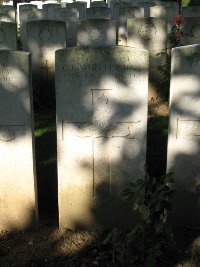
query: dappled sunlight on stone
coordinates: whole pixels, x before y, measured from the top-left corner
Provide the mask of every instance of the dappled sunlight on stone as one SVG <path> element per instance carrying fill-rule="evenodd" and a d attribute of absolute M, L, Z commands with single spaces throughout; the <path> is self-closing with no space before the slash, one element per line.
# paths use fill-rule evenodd
<path fill-rule="evenodd" d="M 0 174 L 1 187 L 0 190 L 0 208 L 1 214 L 0 225 L 0 229 L 17 230 L 22 230 L 36 225 L 37 217 L 37 197 L 35 169 L 33 141 L 32 114 L 32 94 L 29 76 L 30 72 L 29 66 L 30 62 L 30 54 L 28 53 L 12 51 L 0 51 L 0 106 Z"/>
<path fill-rule="evenodd" d="M 199 111 L 200 95 L 199 91 L 200 87 L 199 70 L 199 45 L 192 45 L 173 49 L 172 54 L 172 72 L 170 90 L 170 116 L 169 127 L 167 171 L 175 172 L 174 173 L 177 191 L 176 198 L 174 202 L 173 223 L 181 225 L 193 226 L 198 225 L 200 221 L 199 212 L 200 206 L 198 202 L 198 191 L 200 171 L 199 164 L 200 160 L 199 153 L 199 144 L 200 128 Z M 185 209 L 180 208 L 180 202 L 183 207 Z M 176 212 L 178 215 L 174 216 Z"/>
<path fill-rule="evenodd" d="M 110 225 L 115 225 L 115 221 L 109 222 L 101 219 L 103 212 L 102 208 L 106 206 L 112 213 L 112 203 L 121 203 L 117 195 L 129 182 L 142 176 L 145 159 L 146 143 L 147 99 L 147 92 L 148 78 L 147 74 L 148 58 L 148 51 L 122 47 L 102 48 L 76 48 L 56 51 L 56 72 L 57 108 L 58 164 L 59 209 L 60 219 L 60 227 L 85 228 L 95 227 L 99 228 Z M 85 65 L 80 65 L 80 57 Z"/>

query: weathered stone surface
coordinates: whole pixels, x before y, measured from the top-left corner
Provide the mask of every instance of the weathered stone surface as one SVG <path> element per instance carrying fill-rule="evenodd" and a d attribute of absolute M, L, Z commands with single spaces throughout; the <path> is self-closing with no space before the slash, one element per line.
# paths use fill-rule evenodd
<path fill-rule="evenodd" d="M 45 19 L 50 20 L 56 20 L 56 10 L 61 8 L 61 5 L 57 3 L 51 3 L 47 4 L 43 4 L 42 8 L 44 11 L 45 15 Z"/>
<path fill-rule="evenodd" d="M 27 26 L 26 28 L 27 22 L 39 20 L 44 20 L 46 16 L 46 14 L 43 10 L 35 8 L 35 6 L 33 7 L 31 7 L 24 10 L 21 10 L 20 15 L 20 39 L 23 47 L 25 47 L 25 46 L 27 42 Z"/>
<path fill-rule="evenodd" d="M 163 76 L 159 69 L 164 67 L 166 63 L 167 36 L 167 24 L 166 20 L 158 18 L 136 18 L 132 19 L 128 19 L 127 25 L 128 29 L 128 34 L 127 45 L 139 48 L 148 50 L 150 53 L 150 78 L 158 82 L 162 83 Z"/>
<path fill-rule="evenodd" d="M 173 25 L 173 18 L 178 15 L 179 15 L 179 6 L 177 5 L 172 6 L 168 5 L 169 6 L 156 6 L 150 7 L 150 17 L 163 18 L 167 20 L 168 26 L 168 32 L 169 34 Z"/>
<path fill-rule="evenodd" d="M 144 17 L 144 8 L 142 7 L 128 6 L 130 7 L 120 7 L 119 12 L 118 32 L 118 45 L 127 45 L 127 20 L 131 18 L 140 18 Z"/>
<path fill-rule="evenodd" d="M 16 15 L 15 8 L 13 6 L 7 5 L 3 5 L 2 7 L 1 5 L 0 12 L 0 20 L 2 21 L 11 22 L 15 23 L 16 21 Z"/>
<path fill-rule="evenodd" d="M 136 221 L 136 216 L 122 200 L 119 194 L 131 181 L 143 177 L 146 154 L 147 101 L 148 73 L 148 51 L 133 48 L 117 46 L 113 47 L 93 48 L 70 48 L 56 51 L 56 84 L 57 116 L 57 140 L 58 162 L 59 222 L 61 227 L 71 228 L 112 227 L 130 228 Z"/>
<path fill-rule="evenodd" d="M 87 18 L 88 19 L 111 19 L 111 9 L 106 7 L 93 7 L 91 8 L 87 8 L 86 12 Z"/>
<path fill-rule="evenodd" d="M 36 226 L 38 218 L 37 211 L 37 192 L 34 155 L 33 122 L 32 97 L 30 73 L 30 53 L 1 50 L 0 53 L 0 135 L 0 211 L 0 230 L 24 230 L 32 226 Z"/>
<path fill-rule="evenodd" d="M 68 7 L 66 8 L 61 8 L 57 9 L 55 13 L 56 17 L 56 20 L 60 20 L 66 23 L 67 35 L 67 46 L 76 46 L 77 40 L 77 25 L 79 18 L 79 9 L 77 8 L 72 7 Z"/>
<path fill-rule="evenodd" d="M 25 46 L 26 51 L 31 51 L 32 64 L 33 84 L 34 95 L 38 93 L 38 97 L 42 102 L 41 93 L 44 97 L 46 89 L 46 105 L 49 101 L 51 102 L 54 95 L 54 84 L 55 62 L 55 50 L 67 47 L 66 46 L 66 27 L 65 23 L 61 21 L 45 20 L 39 21 L 32 21 L 27 23 L 27 46 Z"/>
<path fill-rule="evenodd" d="M 171 78 L 170 93 L 170 110 L 169 131 L 168 142 L 167 165 L 167 172 L 173 172 L 175 181 L 176 193 L 173 205 L 173 209 L 172 220 L 175 225 L 182 226 L 199 226 L 200 222 L 199 185 L 200 187 L 200 112 L 199 108 L 200 104 L 200 45 L 192 45 L 173 49 L 172 52 Z"/>
<path fill-rule="evenodd" d="M 182 45 L 189 45 L 196 44 L 200 44 L 200 15 L 198 19 L 198 17 L 188 17 L 184 18 L 184 23 L 182 28 L 182 32 L 181 39 L 180 41 Z"/>
<path fill-rule="evenodd" d="M 17 22 L 19 26 L 21 23 L 21 12 L 24 12 L 26 10 L 28 11 L 26 12 L 31 11 L 34 9 L 37 9 L 37 5 L 26 3 L 18 3 L 17 6 Z"/>
<path fill-rule="evenodd" d="M 114 20 L 104 19 L 88 19 L 86 20 L 82 20 L 78 22 L 78 26 L 77 45 L 80 46 L 109 46 L 116 45 L 116 24 Z"/>
<path fill-rule="evenodd" d="M 79 12 L 79 19 L 85 19 L 86 17 L 86 13 L 87 3 L 85 2 L 76 2 L 72 3 L 68 3 L 66 4 L 66 8 L 78 8 Z"/>
<path fill-rule="evenodd" d="M 17 50 L 17 25 L 16 23 L 8 22 L 0 22 L 0 48 L 3 49 Z"/>

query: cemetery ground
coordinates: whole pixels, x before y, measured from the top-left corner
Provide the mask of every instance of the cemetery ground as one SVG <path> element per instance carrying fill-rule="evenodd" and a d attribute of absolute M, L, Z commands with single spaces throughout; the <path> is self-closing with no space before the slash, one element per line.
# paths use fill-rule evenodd
<path fill-rule="evenodd" d="M 135 250 L 134 246 L 129 246 L 128 241 L 129 232 L 114 229 L 101 232 L 94 231 L 62 229 L 58 230 L 57 185 L 56 152 L 56 136 L 55 113 L 44 112 L 35 115 L 36 156 L 38 184 L 39 212 L 40 223 L 39 229 L 22 232 L 10 232 L 2 231 L 0 234 L 0 267 L 6 267 L 13 266 L 28 267 L 78 266 L 82 267 L 90 266 L 166 266 L 187 267 L 192 266 L 196 267 L 200 266 L 200 229 L 174 229 L 175 246 L 165 252 L 162 258 L 154 265 L 150 265 L 150 262 L 141 263 L 140 259 L 141 255 Z M 156 95 L 152 94 L 149 99 L 148 139 L 147 148 L 147 163 L 149 167 L 149 174 L 160 178 L 165 172 L 166 153 L 167 145 L 168 117 L 168 102 L 163 100 Z"/>

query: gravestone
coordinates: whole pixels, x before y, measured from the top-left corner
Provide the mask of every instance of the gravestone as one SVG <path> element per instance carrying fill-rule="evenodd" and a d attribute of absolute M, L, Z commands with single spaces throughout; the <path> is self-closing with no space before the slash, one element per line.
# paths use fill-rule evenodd
<path fill-rule="evenodd" d="M 61 8 L 61 5 L 57 3 L 50 3 L 48 4 L 43 4 L 42 8 L 45 14 L 45 19 L 50 20 L 56 20 L 56 16 L 55 14 L 57 9 Z"/>
<path fill-rule="evenodd" d="M 66 23 L 67 35 L 67 46 L 76 46 L 77 40 L 77 25 L 79 18 L 79 12 L 78 8 L 68 7 L 66 8 L 60 8 L 56 10 L 55 15 L 56 20 L 58 20 L 62 21 Z"/>
<path fill-rule="evenodd" d="M 102 1 L 93 1 L 90 3 L 90 7 L 108 7 L 108 4 L 106 2 Z"/>
<path fill-rule="evenodd" d="M 182 8 L 181 12 L 181 16 L 182 15 L 185 17 L 200 17 L 200 6 L 190 6 Z"/>
<path fill-rule="evenodd" d="M 78 22 L 77 46 L 109 46 L 116 45 L 116 24 L 114 20 L 104 19 L 88 19 L 86 20 L 82 20 Z"/>
<path fill-rule="evenodd" d="M 91 48 L 70 48 L 56 51 L 56 79 L 57 135 L 58 171 L 59 224 L 61 228 L 86 228 L 117 227 L 128 228 L 136 222 L 136 218 L 130 207 L 123 201 L 119 194 L 130 182 L 143 177 L 146 154 L 147 101 L 148 73 L 148 51 L 116 46 L 115 47 Z"/>
<path fill-rule="evenodd" d="M 199 226 L 200 222 L 199 188 L 200 184 L 200 109 L 199 111 L 200 102 L 200 45 L 191 45 L 189 46 L 174 48 L 172 51 L 171 78 L 170 89 L 170 111 L 167 160 L 167 172 L 172 172 L 175 180 L 175 186 L 176 190 L 175 199 L 173 200 L 172 221 L 174 225 L 180 227 L 184 226 L 189 227 Z"/>
<path fill-rule="evenodd" d="M 27 22 L 32 21 L 45 19 L 46 15 L 43 10 L 35 8 L 36 7 L 31 7 L 21 11 L 20 14 L 20 40 L 23 46 L 28 42 L 26 40 L 27 32 L 26 26 Z"/>
<path fill-rule="evenodd" d="M 13 50 L 17 50 L 17 25 L 16 23 L 8 22 L 0 22 L 0 49 L 6 49 Z"/>
<path fill-rule="evenodd" d="M 86 7 L 89 8 L 90 6 L 90 2 L 92 1 L 88 0 L 82 0 L 81 2 L 85 2 L 86 3 Z M 77 1 L 79 2 L 81 1 Z"/>
<path fill-rule="evenodd" d="M 86 11 L 87 19 L 111 19 L 111 9 L 106 7 L 90 7 L 92 8 L 87 8 Z"/>
<path fill-rule="evenodd" d="M 45 3 L 43 4 L 54 4 L 55 2 L 55 4 L 59 2 L 56 0 L 47 0 L 43 2 Z"/>
<path fill-rule="evenodd" d="M 127 45 L 139 48 L 148 50 L 150 53 L 150 60 L 149 64 L 150 68 L 150 80 L 156 83 L 163 83 L 163 78 L 162 71 L 159 69 L 165 68 L 166 60 L 167 60 L 166 56 L 167 40 L 167 23 L 164 19 L 156 18 L 136 18 L 132 19 L 128 19 L 127 25 L 128 29 L 128 34 Z"/>
<path fill-rule="evenodd" d="M 16 21 L 16 15 L 15 8 L 13 6 L 7 5 L 2 6 L 0 7 L 0 11 L 1 21 L 11 22 L 15 23 Z"/>
<path fill-rule="evenodd" d="M 156 6 L 150 7 L 150 17 L 162 18 L 167 20 L 168 26 L 168 32 L 169 34 L 173 25 L 173 18 L 178 15 L 179 15 L 179 9 L 178 5 L 174 5 L 173 8 L 170 6 Z"/>
<path fill-rule="evenodd" d="M 188 17 L 184 18 L 184 23 L 182 29 L 182 33 L 180 41 L 181 45 L 185 45 L 200 44 L 200 17 Z"/>
<path fill-rule="evenodd" d="M 151 2 L 141 2 L 139 5 L 139 6 L 144 8 L 144 16 L 148 18 L 149 16 L 150 18 L 150 8 L 154 6 L 155 6 L 155 4 Z"/>
<path fill-rule="evenodd" d="M 37 5 L 35 5 L 27 3 L 18 3 L 17 6 L 17 21 L 18 25 L 22 26 L 20 25 L 21 23 L 21 13 L 25 11 L 29 12 L 30 11 L 35 10 L 37 9 Z"/>
<path fill-rule="evenodd" d="M 66 8 L 78 8 L 79 12 L 79 19 L 85 19 L 86 17 L 86 11 L 87 3 L 85 2 L 76 2 L 72 3 L 68 3 L 66 4 Z"/>
<path fill-rule="evenodd" d="M 34 129 L 33 124 L 33 118 L 32 97 L 30 73 L 30 54 L 23 52 L 1 50 L 0 53 L 0 152 L 0 181 L 1 185 L 0 194 L 0 230 L 24 230 L 31 227 L 37 226 L 38 215 L 37 208 L 37 189 L 35 167 L 34 140 L 33 133 Z"/>
<path fill-rule="evenodd" d="M 65 22 L 60 21 L 46 20 L 42 20 L 40 21 L 32 21 L 27 23 L 27 43 L 23 50 L 31 52 L 32 62 L 33 86 L 35 100 L 40 99 L 39 107 L 42 104 L 46 105 L 46 108 L 52 108 L 54 103 L 54 85 L 55 63 L 55 50 L 67 47 L 66 46 L 66 27 Z"/>
<path fill-rule="evenodd" d="M 136 7 L 130 6 L 128 7 L 121 7 L 119 10 L 119 15 L 118 32 L 118 45 L 126 45 L 127 43 L 127 19 L 134 18 L 140 18 L 144 17 L 144 8 L 140 7 Z"/>
<path fill-rule="evenodd" d="M 38 5 L 37 6 L 38 9 L 42 9 L 42 7 L 45 2 L 41 0 L 42 1 L 30 1 L 30 4 Z"/>

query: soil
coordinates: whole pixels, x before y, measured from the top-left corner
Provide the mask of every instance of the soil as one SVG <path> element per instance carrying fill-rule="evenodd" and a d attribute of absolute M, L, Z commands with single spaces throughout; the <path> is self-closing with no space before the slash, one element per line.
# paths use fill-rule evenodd
<path fill-rule="evenodd" d="M 104 267 L 117 266 L 128 266 L 141 267 L 145 265 L 138 265 L 133 263 L 135 258 L 134 252 L 125 253 L 125 258 L 122 260 L 118 258 L 119 253 L 110 245 L 106 245 L 105 241 L 109 233 L 107 232 L 72 231 L 68 229 L 59 230 L 58 228 L 42 225 L 38 230 L 26 232 L 8 232 L 2 231 L 0 234 L 0 267 L 61 267 L 68 266 L 81 267 L 100 266 Z M 169 267 L 200 267 L 200 229 L 176 229 L 175 236 L 177 246 L 170 254 L 166 255 L 166 260 L 158 265 L 160 267 L 164 266 Z M 149 266 L 148 263 L 144 266 Z"/>

